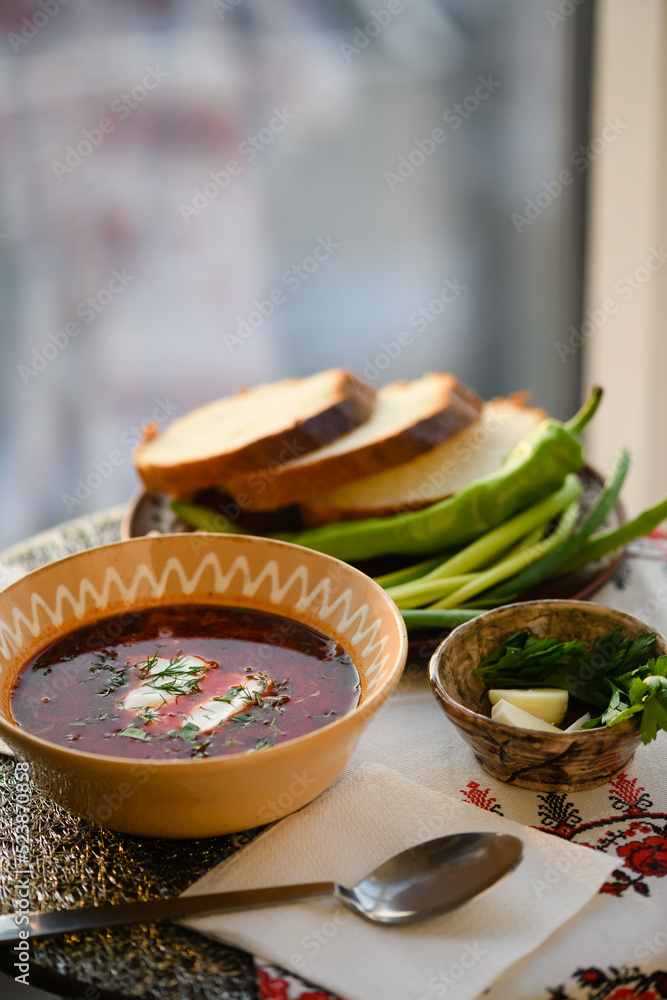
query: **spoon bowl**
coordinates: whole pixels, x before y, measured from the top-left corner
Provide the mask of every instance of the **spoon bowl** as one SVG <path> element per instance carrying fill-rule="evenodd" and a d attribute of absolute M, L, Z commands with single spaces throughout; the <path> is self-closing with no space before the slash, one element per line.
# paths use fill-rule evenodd
<path fill-rule="evenodd" d="M 22 912 L 20 924 L 15 913 L 0 916 L 0 944 L 16 944 L 27 929 L 30 939 L 97 928 L 202 914 L 225 912 L 323 897 L 335 898 L 371 921 L 386 924 L 408 924 L 449 912 L 489 889 L 512 871 L 521 860 L 523 843 L 512 835 L 488 832 L 474 832 L 445 836 L 416 845 L 387 860 L 352 888 L 348 889 L 333 882 L 311 883 L 80 908 L 27 913 Z"/>
<path fill-rule="evenodd" d="M 517 838 L 507 834 L 479 832 L 444 836 L 410 848 L 388 860 L 351 889 L 338 886 L 335 895 L 365 917 L 376 922 L 397 924 L 409 923 L 448 912 L 486 891 L 514 869 L 521 859 L 523 843 Z"/>

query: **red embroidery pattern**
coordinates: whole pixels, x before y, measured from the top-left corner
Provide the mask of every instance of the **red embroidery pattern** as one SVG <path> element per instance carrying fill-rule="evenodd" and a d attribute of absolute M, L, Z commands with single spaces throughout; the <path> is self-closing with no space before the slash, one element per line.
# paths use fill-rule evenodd
<path fill-rule="evenodd" d="M 465 800 L 476 806 L 485 810 L 493 812 L 499 815 L 503 815 L 500 806 L 495 798 L 490 795 L 490 788 L 482 789 L 479 783 L 475 781 L 469 781 L 465 789 L 460 790 Z"/>
<path fill-rule="evenodd" d="M 538 810 L 542 823 L 540 829 L 581 845 L 610 853 L 615 851 L 622 864 L 601 887 L 600 893 L 620 897 L 631 889 L 639 895 L 647 897 L 651 894 L 648 879 L 667 876 L 667 814 L 651 812 L 653 802 L 643 786 L 623 772 L 609 786 L 609 800 L 617 815 L 586 823 L 566 794 L 549 793 L 541 796 Z"/>
<path fill-rule="evenodd" d="M 618 848 L 616 853 L 625 859 L 625 865 L 641 875 L 659 877 L 667 876 L 667 838 L 658 836 L 650 836 L 641 841 L 633 841 Z"/>
<path fill-rule="evenodd" d="M 651 807 L 652 803 L 643 786 L 637 787 L 637 778 L 629 779 L 626 773 L 622 773 L 610 785 L 610 798 L 613 808 L 630 815 L 638 814 Z"/>
<path fill-rule="evenodd" d="M 289 1000 L 288 995 L 288 984 L 286 980 L 278 977 L 272 979 L 266 970 L 259 968 L 257 970 L 258 990 L 259 1000 Z"/>
<path fill-rule="evenodd" d="M 262 968 L 257 966 L 258 1000 L 343 1000 L 323 991 L 304 989 L 304 983 L 285 972 L 281 972 L 271 966 Z"/>
<path fill-rule="evenodd" d="M 586 1000 L 640 1000 L 667 1000 L 667 972 L 658 970 L 648 975 L 644 975 L 636 968 L 625 968 L 619 969 L 612 967 L 606 971 L 594 967 L 586 969 L 580 969 L 575 972 L 573 977 L 577 982 L 577 986 L 585 990 Z M 572 994 L 562 985 L 550 991 L 549 1000 L 574 1000 Z"/>
<path fill-rule="evenodd" d="M 640 895 L 650 896 L 650 888 L 645 879 L 649 877 L 662 877 L 667 875 L 667 823 L 656 822 L 667 818 L 659 814 L 651 814 L 652 801 L 643 787 L 637 785 L 637 779 L 629 780 L 627 774 L 621 774 L 610 786 L 610 800 L 614 808 L 624 813 L 626 817 L 642 817 L 642 820 L 634 819 L 616 830 L 608 830 L 598 840 L 598 844 L 603 851 L 615 846 L 619 858 L 623 859 L 624 868 L 613 871 L 611 879 L 602 886 L 600 892 L 619 897 L 631 888 Z M 648 835 L 641 838 L 637 835 Z"/>

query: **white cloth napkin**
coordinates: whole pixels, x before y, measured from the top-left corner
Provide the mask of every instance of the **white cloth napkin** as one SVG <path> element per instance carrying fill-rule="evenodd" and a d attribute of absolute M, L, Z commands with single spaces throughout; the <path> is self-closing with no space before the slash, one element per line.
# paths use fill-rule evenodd
<path fill-rule="evenodd" d="M 256 953 L 349 1000 L 431 1000 L 449 995 L 459 1000 L 474 999 L 513 963 L 530 952 L 587 904 L 614 867 L 614 861 L 602 853 L 572 845 L 424 787 L 379 764 L 370 763 L 346 771 L 332 787 L 307 807 L 279 822 L 189 888 L 185 894 L 231 890 L 306 881 L 335 880 L 350 887 L 387 858 L 412 845 L 445 834 L 473 830 L 492 830 L 516 834 L 524 841 L 524 858 L 518 869 L 487 894 L 442 917 L 405 927 L 376 926 L 330 900 L 188 919 L 186 925 L 205 934 Z"/>

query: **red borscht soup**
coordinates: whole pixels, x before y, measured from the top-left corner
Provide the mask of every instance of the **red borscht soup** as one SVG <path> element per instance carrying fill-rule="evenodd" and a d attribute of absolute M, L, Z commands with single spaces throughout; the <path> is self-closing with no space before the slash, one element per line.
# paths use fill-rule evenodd
<path fill-rule="evenodd" d="M 52 742 L 98 754 L 159 759 L 181 759 L 257 751 L 325 726 L 351 711 L 360 702 L 361 680 L 353 660 L 336 641 L 293 620 L 256 610 L 204 605 L 182 605 L 147 609 L 100 620 L 58 639 L 30 660 L 21 671 L 11 696 L 11 713 L 15 724 Z"/>

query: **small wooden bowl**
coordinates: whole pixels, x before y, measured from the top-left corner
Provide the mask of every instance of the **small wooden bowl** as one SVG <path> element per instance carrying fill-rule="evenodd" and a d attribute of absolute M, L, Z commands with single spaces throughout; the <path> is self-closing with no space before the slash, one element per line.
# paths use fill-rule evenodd
<path fill-rule="evenodd" d="M 456 629 L 440 645 L 430 660 L 429 681 L 436 698 L 484 768 L 496 778 L 528 789 L 559 792 L 586 790 L 607 782 L 627 768 L 640 742 L 639 722 L 631 719 L 617 726 L 565 734 L 520 729 L 496 722 L 489 717 L 491 707 L 482 678 L 472 676 L 472 670 L 497 646 L 515 632 L 527 629 L 542 637 L 556 636 L 563 640 L 580 639 L 589 649 L 594 639 L 620 627 L 631 639 L 655 629 L 631 615 L 587 602 L 563 600 L 543 600 L 508 605 L 491 611 Z M 659 633 L 655 640 L 656 655 L 667 654 L 667 642 Z"/>

